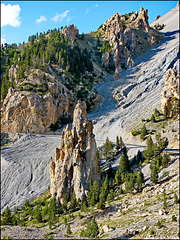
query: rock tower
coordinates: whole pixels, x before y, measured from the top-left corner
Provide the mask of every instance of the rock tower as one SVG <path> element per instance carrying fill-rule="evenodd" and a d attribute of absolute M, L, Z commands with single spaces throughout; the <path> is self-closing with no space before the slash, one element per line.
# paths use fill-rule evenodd
<path fill-rule="evenodd" d="M 177 72 L 173 69 L 171 68 L 167 70 L 165 80 L 165 84 L 163 89 L 161 93 L 161 108 L 163 112 L 165 104 L 167 107 L 168 112 L 168 116 L 171 117 L 172 104 L 172 100 L 175 99 L 179 102 L 179 75 L 177 75 Z"/>
<path fill-rule="evenodd" d="M 72 132 L 68 124 L 65 129 L 63 129 L 61 141 L 60 145 L 60 149 L 56 148 L 55 157 L 55 163 L 51 157 L 50 162 L 50 174 L 51 186 L 50 191 L 52 196 L 62 199 L 66 193 L 69 200 L 74 190 L 77 200 L 78 198 L 82 199 L 83 195 L 86 195 L 89 189 L 89 183 L 90 179 L 95 180 L 100 181 L 100 169 L 98 161 L 96 154 L 96 145 L 95 136 L 93 133 L 93 128 L 92 121 L 89 121 L 87 117 L 86 107 L 86 103 L 79 100 L 74 110 Z"/>

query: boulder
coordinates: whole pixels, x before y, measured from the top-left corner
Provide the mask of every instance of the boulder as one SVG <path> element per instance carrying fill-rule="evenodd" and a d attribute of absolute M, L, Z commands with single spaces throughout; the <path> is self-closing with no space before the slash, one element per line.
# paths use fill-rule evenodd
<path fill-rule="evenodd" d="M 89 188 L 89 184 L 90 178 L 93 182 L 95 180 L 100 181 L 100 169 L 99 164 L 96 153 L 96 144 L 95 137 L 93 133 L 93 128 L 92 121 L 89 121 L 87 117 L 86 107 L 86 103 L 79 100 L 74 110 L 73 117 L 73 121 L 72 132 L 68 124 L 65 129 L 63 129 L 60 146 L 60 149 L 56 148 L 55 159 L 55 163 L 50 158 L 50 173 L 51 185 L 50 190 L 52 197 L 60 198 L 61 201 L 66 193 L 69 200 L 74 190 L 76 198 L 82 199 L 83 195 L 87 195 Z"/>
<path fill-rule="evenodd" d="M 110 225 L 104 225 L 102 228 L 105 234 L 106 233 L 111 232 L 115 230 L 115 228 L 111 227 L 108 226 Z"/>
<path fill-rule="evenodd" d="M 129 232 L 128 228 L 127 230 L 126 228 L 123 233 L 123 235 L 126 234 L 130 233 Z"/>
<path fill-rule="evenodd" d="M 120 75 L 118 69 L 116 69 L 115 72 L 114 76 L 114 80 L 118 80 L 120 77 Z"/>
<path fill-rule="evenodd" d="M 162 215 L 167 214 L 166 210 L 163 208 L 161 209 L 159 209 L 159 215 Z"/>

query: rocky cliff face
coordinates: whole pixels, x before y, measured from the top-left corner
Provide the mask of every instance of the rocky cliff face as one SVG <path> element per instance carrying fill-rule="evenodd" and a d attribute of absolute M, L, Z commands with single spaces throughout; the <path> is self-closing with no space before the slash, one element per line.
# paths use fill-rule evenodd
<path fill-rule="evenodd" d="M 153 46 L 157 43 L 155 31 L 149 27 L 148 16 L 148 10 L 141 7 L 139 15 L 137 11 L 132 14 L 127 14 L 123 16 L 119 13 L 115 14 L 107 20 L 105 22 L 102 27 L 103 33 L 103 40 L 108 42 L 111 47 L 111 51 L 106 52 L 102 54 L 102 65 L 106 66 L 106 67 L 115 65 L 115 73 L 114 80 L 119 78 L 118 72 L 122 71 L 123 68 L 132 68 L 135 64 L 133 58 L 133 54 L 134 56 L 137 48 L 143 49 L 143 44 L 145 49 L 148 46 L 146 45 Z M 142 31 L 138 34 L 138 30 Z M 142 55 L 142 49 L 141 52 Z"/>
<path fill-rule="evenodd" d="M 129 67 L 134 66 L 134 62 L 133 61 L 130 52 L 130 48 L 132 52 L 133 51 L 135 47 L 135 43 L 134 34 L 131 30 L 130 28 L 124 28 L 122 22 L 120 13 L 116 13 L 104 23 L 103 27 L 104 31 L 104 40 L 109 42 L 110 46 L 112 47 L 111 52 L 112 53 L 104 53 L 102 56 L 102 64 L 106 66 L 111 65 L 115 65 L 116 70 L 117 69 L 116 73 L 122 70 L 122 65 L 125 65 L 125 67 Z"/>
<path fill-rule="evenodd" d="M 161 94 L 161 107 L 163 112 L 164 110 L 165 105 L 167 106 L 168 114 L 169 117 L 171 117 L 172 113 L 172 111 L 171 111 L 174 104 L 178 104 L 179 102 L 179 77 L 174 69 L 170 68 L 170 70 L 169 68 L 166 74 L 165 83 L 165 84 Z"/>
<path fill-rule="evenodd" d="M 50 191 L 52 196 L 62 199 L 66 193 L 69 199 L 74 190 L 77 200 L 78 198 L 82 199 L 83 195 L 88 193 L 89 187 L 89 183 L 90 179 L 95 180 L 100 181 L 100 169 L 98 161 L 96 154 L 96 144 L 95 137 L 93 133 L 93 128 L 92 121 L 88 121 L 86 110 L 86 103 L 79 100 L 74 110 L 73 119 L 73 126 L 71 131 L 68 124 L 63 131 L 60 145 L 60 149 L 56 148 L 55 159 L 54 163 L 51 157 L 50 162 L 50 172 L 51 186 Z"/>
<path fill-rule="evenodd" d="M 19 91 L 9 87 L 8 93 L 2 104 L 1 113 L 2 111 L 1 122 L 1 131 L 18 132 L 22 132 L 39 133 L 46 132 L 48 128 L 51 124 L 55 124 L 58 120 L 62 119 L 67 119 L 72 118 L 74 103 L 75 98 L 72 92 L 68 91 L 66 87 L 56 81 L 55 83 L 50 83 L 45 87 L 49 90 L 42 95 L 37 92 L 33 91 L 25 91 L 27 90 Z"/>
<path fill-rule="evenodd" d="M 76 38 L 79 34 L 79 30 L 72 24 L 73 25 L 70 25 L 61 31 L 65 36 L 66 37 L 70 39 L 71 40 L 71 44 L 73 47 L 73 44 Z"/>

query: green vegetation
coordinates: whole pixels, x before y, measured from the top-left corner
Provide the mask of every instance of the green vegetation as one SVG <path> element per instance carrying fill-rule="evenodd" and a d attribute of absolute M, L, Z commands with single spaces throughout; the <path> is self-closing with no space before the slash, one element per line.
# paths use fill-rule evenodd
<path fill-rule="evenodd" d="M 100 53 L 105 53 L 106 52 L 110 53 L 112 48 L 114 47 L 112 46 L 110 46 L 108 41 L 104 41 L 103 44 L 103 45 L 100 50 L 102 52 Z"/>
<path fill-rule="evenodd" d="M 9 87 L 16 88 L 20 90 L 35 91 L 39 91 L 39 94 L 42 94 L 48 91 L 47 79 L 45 73 L 53 73 L 58 78 L 58 76 L 64 74 L 64 78 L 61 78 L 62 83 L 69 89 L 74 91 L 77 85 L 83 85 L 81 89 L 76 93 L 78 99 L 86 100 L 87 104 L 87 109 L 89 110 L 93 101 L 93 96 L 89 96 L 89 90 L 91 90 L 93 85 L 93 77 L 89 73 L 93 72 L 93 66 L 90 52 L 85 48 L 81 50 L 76 40 L 73 46 L 71 46 L 70 39 L 65 37 L 60 31 L 60 29 L 55 29 L 43 34 L 42 33 L 30 36 L 28 44 L 23 44 L 21 47 L 21 51 L 17 51 L 18 47 L 14 46 L 10 46 L 2 48 L 1 53 L 3 56 L 7 55 L 6 60 L 0 64 L 6 67 L 2 69 L 4 70 L 3 78 L 1 82 L 1 95 L 4 99 L 7 94 Z M 32 69 L 39 69 L 43 71 L 43 81 L 39 86 L 38 84 L 34 85 L 30 82 L 24 82 L 32 71 Z M 17 87 L 13 77 L 9 75 L 9 70 L 12 64 L 17 67 L 16 78 L 20 82 Z M 35 73 L 32 73 L 33 77 L 35 77 Z M 87 101 L 88 96 L 91 98 Z M 62 70 L 56 70 L 58 69 L 64 69 Z M 57 126 L 52 126 L 53 128 Z"/>
<path fill-rule="evenodd" d="M 180 203 L 180 199 L 178 198 L 177 194 L 174 194 L 174 202 L 175 204 L 179 204 Z"/>
<path fill-rule="evenodd" d="M 73 234 L 72 233 L 70 226 L 70 224 L 68 222 L 66 233 L 69 235 Z"/>
<path fill-rule="evenodd" d="M 112 155 L 113 155 L 112 151 L 113 149 L 113 145 L 111 141 L 110 142 L 108 137 L 107 136 L 106 141 L 104 147 L 104 152 L 106 159 L 106 160 L 111 159 L 112 159 Z"/>
<path fill-rule="evenodd" d="M 175 215 L 172 215 L 172 220 L 173 222 L 177 222 L 177 219 Z"/>
<path fill-rule="evenodd" d="M 156 143 L 153 143 L 153 141 L 151 137 L 148 137 L 147 141 L 146 142 L 147 146 L 145 151 L 144 152 L 144 156 L 147 162 L 150 162 L 151 176 L 151 180 L 153 183 L 157 183 L 158 179 L 158 173 L 160 170 L 160 166 L 164 167 L 168 167 L 167 166 L 169 162 L 169 158 L 165 153 L 162 155 L 163 150 L 168 146 L 168 139 L 165 137 L 162 138 L 160 133 L 157 133 L 155 137 L 156 139 Z"/>
<path fill-rule="evenodd" d="M 143 140 L 145 139 L 146 135 L 148 135 L 148 132 L 144 123 L 142 127 L 140 130 L 132 129 L 131 133 L 132 133 L 133 136 L 139 135 L 140 133 L 140 139 Z"/>
<path fill-rule="evenodd" d="M 95 238 L 99 233 L 99 229 L 96 221 L 94 215 L 91 221 L 90 217 L 87 221 L 86 225 L 86 229 L 81 230 L 80 236 L 81 235 L 82 237 L 86 237 Z"/>

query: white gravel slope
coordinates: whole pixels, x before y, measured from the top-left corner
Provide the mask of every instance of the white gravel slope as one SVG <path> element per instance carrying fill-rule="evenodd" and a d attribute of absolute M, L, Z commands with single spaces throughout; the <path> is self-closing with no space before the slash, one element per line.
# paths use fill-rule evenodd
<path fill-rule="evenodd" d="M 154 26 L 156 23 L 163 24 L 166 26 L 160 31 L 164 33 L 168 33 L 170 34 L 171 32 L 179 30 L 179 9 L 180 8 L 176 7 L 172 9 L 167 13 L 155 21 L 154 20 L 150 26 Z"/>
<path fill-rule="evenodd" d="M 98 146 L 101 146 L 107 135 L 111 141 L 115 142 L 116 136 L 121 135 L 127 144 L 128 143 L 143 145 L 139 142 L 130 142 L 129 133 L 130 129 L 135 126 L 137 120 L 137 125 L 140 119 L 148 117 L 154 108 L 160 108 L 160 95 L 165 79 L 165 74 L 168 68 L 171 67 L 177 70 L 179 69 L 178 59 L 179 47 L 179 36 L 177 32 L 178 28 L 173 28 L 172 31 L 161 43 L 154 47 L 145 54 L 137 58 L 135 67 L 120 73 L 121 79 L 112 82 L 113 76 L 108 76 L 105 82 L 96 87 L 97 91 L 102 97 L 97 109 L 89 115 L 89 119 L 93 119 L 94 129 Z M 49 170 L 49 160 L 51 156 L 54 157 L 55 150 L 60 144 L 60 136 L 35 136 L 23 135 L 15 144 L 8 148 L 1 151 L 1 207 L 3 211 L 7 205 L 12 209 L 16 205 L 21 205 L 26 199 L 30 200 L 33 196 L 37 196 L 46 191 L 50 185 Z M 112 98 L 113 92 L 117 87 L 125 96 L 124 101 L 127 107 L 123 109 L 114 102 Z M 170 31 L 169 19 L 171 15 L 171 22 L 178 24 L 177 20 L 177 15 L 173 12 L 165 21 L 167 31 Z M 138 146 L 132 146 L 128 153 L 132 155 L 139 150 Z M 129 83 L 131 86 L 123 90 Z"/>
<path fill-rule="evenodd" d="M 45 192 L 50 184 L 49 169 L 49 161 L 51 156 L 54 156 L 55 148 L 60 146 L 60 137 L 56 135 L 54 136 L 46 136 L 24 135 L 13 145 L 11 147 L 3 149 L 1 152 L 2 157 L 1 160 L 1 206 L 2 210 L 8 205 L 12 210 L 15 205 L 19 206 L 23 204 L 26 199 L 31 199 L 35 196 L 37 196 Z"/>

